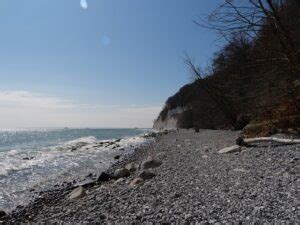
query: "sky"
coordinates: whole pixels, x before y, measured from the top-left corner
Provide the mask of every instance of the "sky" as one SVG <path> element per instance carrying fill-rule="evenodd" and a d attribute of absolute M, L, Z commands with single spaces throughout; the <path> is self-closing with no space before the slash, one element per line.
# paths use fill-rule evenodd
<path fill-rule="evenodd" d="M 0 0 L 0 129 L 11 128 L 54 127 L 151 127 L 168 97 L 176 93 L 180 87 L 191 81 L 189 71 L 183 62 L 184 52 L 188 53 L 201 65 L 207 64 L 215 51 L 220 47 L 216 41 L 216 34 L 196 25 L 192 21 L 211 12 L 222 0 L 69 0 Z"/>

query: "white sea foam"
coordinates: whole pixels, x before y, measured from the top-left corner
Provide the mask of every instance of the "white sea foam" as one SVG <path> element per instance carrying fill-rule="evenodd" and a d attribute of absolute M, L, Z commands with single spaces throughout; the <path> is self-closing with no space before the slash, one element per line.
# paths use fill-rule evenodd
<path fill-rule="evenodd" d="M 69 163 L 75 164 L 76 159 L 72 159 L 77 157 L 77 159 L 89 157 L 96 152 L 100 152 L 107 151 L 111 150 L 115 145 L 104 146 L 94 146 L 98 143 L 113 142 L 115 141 L 113 140 L 98 141 L 94 136 L 90 136 L 73 140 L 66 143 L 62 145 L 48 148 L 45 148 L 40 151 L 36 150 L 32 151 L 11 150 L 7 152 L 0 152 L 0 175 L 7 176 L 9 172 L 27 169 L 31 169 L 32 167 L 37 166 L 58 165 L 62 158 L 69 159 Z M 115 143 L 115 144 L 119 145 L 117 149 L 126 149 L 135 148 L 139 146 L 145 142 L 145 138 L 141 137 L 131 137 L 122 139 Z M 73 147 L 78 147 L 76 151 L 72 151 Z M 64 163 L 68 163 L 67 161 Z"/>
<path fill-rule="evenodd" d="M 31 150 L 27 148 L 23 149 L 15 149 L 0 152 L 0 195 L 4 197 L 0 202 L 0 209 L 6 207 L 11 210 L 17 205 L 26 203 L 29 199 L 28 190 L 32 188 L 44 188 L 65 181 L 69 181 L 92 172 L 93 173 L 107 168 L 115 161 L 114 156 L 118 155 L 129 154 L 135 148 L 145 143 L 149 140 L 141 136 L 130 137 L 119 139 L 98 140 L 95 136 L 87 136 L 68 141 L 55 146 L 39 148 Z"/>
<path fill-rule="evenodd" d="M 85 143 L 89 144 L 94 143 L 98 141 L 96 137 L 92 136 L 87 136 L 89 137 L 84 137 L 73 140 L 66 143 L 64 144 L 67 145 L 72 145 L 80 143 Z"/>

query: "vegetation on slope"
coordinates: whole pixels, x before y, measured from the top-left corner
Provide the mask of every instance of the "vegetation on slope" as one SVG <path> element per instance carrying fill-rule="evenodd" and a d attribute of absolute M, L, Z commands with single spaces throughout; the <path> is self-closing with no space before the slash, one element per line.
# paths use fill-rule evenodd
<path fill-rule="evenodd" d="M 195 77 L 195 81 L 181 88 L 178 93 L 168 99 L 158 119 L 165 120 L 169 111 L 177 107 L 182 107 L 186 110 L 178 117 L 177 127 L 186 128 L 216 128 L 241 129 L 245 127 L 244 131 L 248 136 L 269 135 L 278 131 L 300 132 L 300 87 L 299 83 L 300 75 L 300 2 L 296 0 L 251 0 L 236 3 L 228 0 L 212 13 L 206 21 L 200 20 L 195 23 L 217 31 L 228 43 L 218 52 L 214 56 L 210 66 L 204 69 L 197 67 L 188 56 L 186 62 Z"/>

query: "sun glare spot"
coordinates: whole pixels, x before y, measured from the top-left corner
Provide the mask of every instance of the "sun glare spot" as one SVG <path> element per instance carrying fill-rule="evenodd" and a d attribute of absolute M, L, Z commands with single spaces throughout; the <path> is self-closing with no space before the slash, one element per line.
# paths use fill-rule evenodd
<path fill-rule="evenodd" d="M 86 9 L 88 8 L 88 5 L 87 0 L 80 0 L 80 4 L 81 8 Z"/>
<path fill-rule="evenodd" d="M 101 37 L 101 44 L 105 46 L 106 46 L 110 45 L 111 41 L 111 40 L 108 36 L 104 35 Z"/>

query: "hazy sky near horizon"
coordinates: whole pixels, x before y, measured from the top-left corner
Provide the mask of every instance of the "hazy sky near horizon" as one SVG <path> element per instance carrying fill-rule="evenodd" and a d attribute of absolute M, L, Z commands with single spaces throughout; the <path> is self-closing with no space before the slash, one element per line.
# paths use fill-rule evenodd
<path fill-rule="evenodd" d="M 66 0 L 1 0 L 0 5 L 0 115 L 0 128 L 55 127 L 150 127 L 168 97 L 172 95 L 182 86 L 190 81 L 190 74 L 183 61 L 184 52 L 189 53 L 200 64 L 206 64 L 218 48 L 215 34 L 195 25 L 192 20 L 210 12 L 223 1 L 219 0 Z"/>

